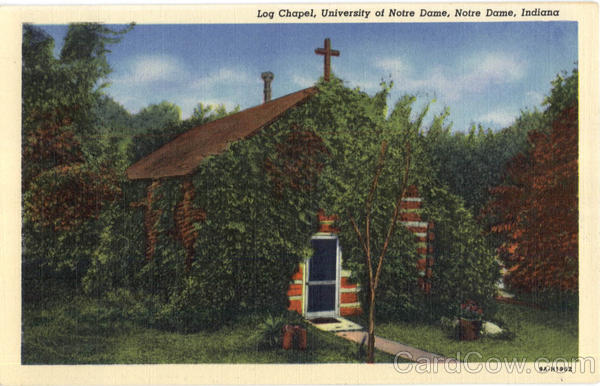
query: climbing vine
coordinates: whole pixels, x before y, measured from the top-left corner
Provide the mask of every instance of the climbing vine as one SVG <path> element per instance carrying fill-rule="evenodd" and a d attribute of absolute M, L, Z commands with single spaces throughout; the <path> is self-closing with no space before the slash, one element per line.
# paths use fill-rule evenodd
<path fill-rule="evenodd" d="M 270 178 L 277 195 L 281 195 L 285 189 L 289 188 L 301 191 L 306 193 L 314 190 L 319 176 L 325 164 L 328 153 L 327 149 L 319 135 L 312 130 L 302 129 L 297 125 L 293 125 L 285 141 L 276 145 L 276 153 L 273 158 L 267 157 L 265 164 L 265 169 Z"/>

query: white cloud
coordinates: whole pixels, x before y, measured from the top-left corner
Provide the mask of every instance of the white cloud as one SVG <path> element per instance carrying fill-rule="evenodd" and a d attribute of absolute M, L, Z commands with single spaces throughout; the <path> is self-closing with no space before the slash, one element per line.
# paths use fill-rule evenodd
<path fill-rule="evenodd" d="M 526 75 L 526 64 L 513 55 L 500 52 L 492 53 L 476 53 L 456 66 L 442 65 L 436 65 L 432 67 L 424 67 L 419 73 L 400 57 L 378 58 L 374 64 L 375 67 L 386 72 L 384 75 L 391 75 L 392 79 L 404 90 L 418 93 L 422 92 L 433 93 L 445 102 L 456 102 L 467 94 L 476 93 L 487 90 L 491 87 L 520 80 Z"/>
<path fill-rule="evenodd" d="M 481 63 L 482 73 L 501 79 L 506 79 L 512 82 L 520 79 L 525 75 L 526 65 L 524 61 L 520 60 L 512 55 L 507 55 L 504 53 L 494 53 L 485 55 Z"/>
<path fill-rule="evenodd" d="M 253 80 L 247 72 L 240 69 L 226 68 L 222 68 L 205 76 L 199 78 L 193 81 L 192 86 L 195 88 L 210 89 L 222 84 L 226 84 L 233 83 L 237 85 L 241 84 L 258 83 L 262 82 L 259 76 Z"/>
<path fill-rule="evenodd" d="M 160 80 L 165 80 L 172 79 L 174 75 L 183 72 L 175 59 L 171 57 L 145 57 L 135 63 L 133 70 L 133 74 L 139 82 L 150 82 Z"/>
<path fill-rule="evenodd" d="M 409 66 L 400 58 L 382 58 L 377 60 L 376 67 L 389 73 L 390 74 L 395 75 L 405 73 L 409 70 Z"/>
<path fill-rule="evenodd" d="M 530 107 L 540 107 L 544 99 L 544 95 L 541 93 L 534 91 L 527 91 L 525 95 L 525 100 L 526 104 Z"/>
<path fill-rule="evenodd" d="M 457 82 L 457 79 L 451 75 L 449 70 L 442 66 L 437 66 L 427 72 L 424 78 L 420 79 L 416 77 L 408 79 L 406 83 L 410 90 L 414 92 L 423 91 L 428 92 L 432 92 L 445 101 L 455 101 L 461 98 L 464 91 L 463 85 Z"/>
<path fill-rule="evenodd" d="M 505 110 L 495 110 L 497 111 L 492 111 L 485 114 L 479 117 L 477 120 L 483 123 L 489 123 L 497 125 L 502 128 L 507 127 L 514 122 L 516 115 L 514 112 L 510 112 Z"/>
<path fill-rule="evenodd" d="M 292 82 L 298 86 L 304 88 L 312 86 L 315 84 L 316 80 L 308 76 L 301 75 L 297 74 L 293 74 L 291 78 Z"/>
<path fill-rule="evenodd" d="M 124 67 L 124 71 L 116 76 L 113 80 L 116 84 L 118 82 L 130 85 L 137 84 L 145 84 L 160 81 L 171 81 L 175 80 L 186 81 L 188 74 L 183 64 L 175 57 L 167 55 L 144 55 L 133 58 Z"/>
<path fill-rule="evenodd" d="M 525 74 L 526 67 L 524 62 L 510 54 L 495 52 L 475 55 L 466 62 L 465 71 L 462 81 L 476 91 L 481 91 L 492 85 L 515 82 L 521 79 Z"/>
<path fill-rule="evenodd" d="M 388 71 L 388 74 L 397 86 L 404 92 L 408 92 L 416 94 L 424 93 L 433 95 L 446 101 L 454 101 L 460 98 L 463 89 L 456 81 L 456 77 L 452 75 L 452 70 L 448 67 L 438 65 L 427 69 L 420 75 L 410 66 L 406 63 L 397 59 L 383 59 L 377 63 L 377 67 Z"/>

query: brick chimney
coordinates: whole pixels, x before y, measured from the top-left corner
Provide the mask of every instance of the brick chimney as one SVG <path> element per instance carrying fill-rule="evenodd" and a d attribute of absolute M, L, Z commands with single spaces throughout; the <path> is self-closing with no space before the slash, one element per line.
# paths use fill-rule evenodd
<path fill-rule="evenodd" d="M 268 71 L 269 72 L 262 72 L 261 76 L 264 82 L 264 103 L 269 102 L 271 99 L 271 83 L 274 78 L 274 74 L 272 72 Z"/>

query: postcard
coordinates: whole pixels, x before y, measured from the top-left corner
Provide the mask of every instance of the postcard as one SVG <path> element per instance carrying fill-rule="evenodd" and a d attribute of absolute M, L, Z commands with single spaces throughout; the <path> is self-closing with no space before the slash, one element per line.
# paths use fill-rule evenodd
<path fill-rule="evenodd" d="M 2 58 L 2 268 L 0 383 L 5 384 L 334 384 L 597 382 L 600 345 L 598 337 L 599 268 L 594 247 L 598 236 L 598 7 L 596 3 L 367 3 L 353 3 L 55 6 L 18 6 L 1 8 Z"/>

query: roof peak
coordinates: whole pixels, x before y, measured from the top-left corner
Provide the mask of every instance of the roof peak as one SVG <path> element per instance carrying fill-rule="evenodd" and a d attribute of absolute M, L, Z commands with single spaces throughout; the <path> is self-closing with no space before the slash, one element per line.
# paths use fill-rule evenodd
<path fill-rule="evenodd" d="M 304 102 L 318 91 L 316 87 L 310 87 L 278 98 L 190 129 L 150 154 L 141 159 L 128 168 L 126 172 L 129 179 L 155 179 L 192 174 L 207 156 L 219 154 L 226 150 L 229 143 L 250 137 L 266 126 L 272 123 L 289 110 Z"/>

